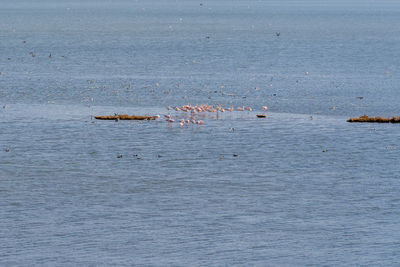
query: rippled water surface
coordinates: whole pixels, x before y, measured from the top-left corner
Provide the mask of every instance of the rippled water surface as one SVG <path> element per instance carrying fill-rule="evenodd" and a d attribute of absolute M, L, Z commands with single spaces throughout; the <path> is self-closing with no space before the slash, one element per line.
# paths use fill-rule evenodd
<path fill-rule="evenodd" d="M 359 265 L 399 266 L 400 186 L 399 148 L 400 126 L 396 124 L 348 124 L 346 118 L 365 114 L 390 116 L 399 115 L 400 5 L 394 1 L 160 1 L 3 1 L 0 5 L 0 265 L 9 266 L 45 265 L 246 266 L 328 266 Z M 176 122 L 168 124 L 161 118 L 155 121 L 97 121 L 92 116 L 119 113 L 146 115 L 168 114 L 167 106 L 183 105 L 187 103 L 253 107 L 254 111 L 207 114 L 202 125 L 179 126 Z M 256 118 L 264 104 L 269 108 L 265 119 Z"/>

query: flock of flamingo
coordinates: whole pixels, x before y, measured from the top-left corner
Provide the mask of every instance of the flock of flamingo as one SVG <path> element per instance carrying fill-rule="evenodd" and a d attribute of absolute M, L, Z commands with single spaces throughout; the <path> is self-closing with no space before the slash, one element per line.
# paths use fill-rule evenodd
<path fill-rule="evenodd" d="M 254 110 L 250 107 L 237 107 L 235 110 L 233 106 L 229 108 L 224 108 L 220 105 L 214 106 L 206 104 L 196 105 L 193 106 L 188 104 L 189 105 L 178 106 L 174 107 L 168 106 L 168 114 L 164 116 L 166 122 L 171 123 L 175 122 L 175 120 L 179 121 L 179 125 L 183 126 L 186 124 L 197 124 L 199 125 L 204 124 L 204 119 L 207 113 L 216 113 L 216 117 L 218 118 L 220 113 L 237 111 L 242 112 L 246 110 L 250 112 L 250 111 Z M 257 117 L 265 117 L 265 113 L 268 109 L 267 106 L 261 106 L 264 113 L 263 115 L 257 115 Z M 171 110 L 176 112 L 175 116 L 170 114 Z"/>

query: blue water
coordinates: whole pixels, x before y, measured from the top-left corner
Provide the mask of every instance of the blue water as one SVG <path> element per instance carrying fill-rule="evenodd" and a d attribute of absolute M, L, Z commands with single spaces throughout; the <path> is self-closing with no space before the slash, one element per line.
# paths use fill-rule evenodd
<path fill-rule="evenodd" d="M 163 1 L 21 1 L 1 0 L 0 8 L 0 266 L 52 265 L 239 266 L 399 266 L 400 210 L 399 126 L 395 124 L 348 124 L 347 117 L 365 115 L 398 116 L 400 73 L 400 4 L 395 1 Z M 167 106 L 183 105 L 187 103 L 253 107 L 254 111 L 207 115 L 203 125 L 168 124 L 161 118 L 156 121 L 96 121 L 92 116 L 124 113 L 144 115 L 168 114 Z M 268 105 L 267 119 L 256 119 L 263 105 Z"/>

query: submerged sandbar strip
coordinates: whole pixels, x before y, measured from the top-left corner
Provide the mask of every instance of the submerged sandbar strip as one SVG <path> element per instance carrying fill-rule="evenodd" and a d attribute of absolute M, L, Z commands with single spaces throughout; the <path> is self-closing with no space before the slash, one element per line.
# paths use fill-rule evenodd
<path fill-rule="evenodd" d="M 400 123 L 400 117 L 396 116 L 390 117 L 392 118 L 387 118 L 379 116 L 375 117 L 370 117 L 366 115 L 358 117 L 348 119 L 347 122 L 353 123 L 354 122 L 374 123 Z"/>
<path fill-rule="evenodd" d="M 95 119 L 102 120 L 155 120 L 160 117 L 158 116 L 143 116 L 133 115 L 122 114 L 118 115 L 102 116 L 95 116 Z"/>

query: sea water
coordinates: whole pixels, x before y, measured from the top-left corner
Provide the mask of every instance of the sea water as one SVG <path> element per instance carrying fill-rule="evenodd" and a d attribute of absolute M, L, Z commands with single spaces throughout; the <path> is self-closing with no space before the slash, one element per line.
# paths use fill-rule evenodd
<path fill-rule="evenodd" d="M 400 5 L 395 1 L 165 1 L 160 0 L 140 1 L 21 1 L 1 0 L 0 8 L 0 264 L 5 266 L 48 265 L 239 266 L 366 265 L 397 266 L 400 262 L 399 252 L 400 208 L 399 126 L 395 124 L 348 124 L 347 117 L 364 115 L 398 116 L 400 73 Z M 227 107 L 253 107 L 253 111 L 207 114 L 202 125 L 167 123 L 161 118 L 155 121 L 96 121 L 93 116 L 120 113 L 143 115 L 182 115 L 166 107 L 205 103 Z M 265 119 L 257 118 L 262 106 L 268 106 Z"/>

